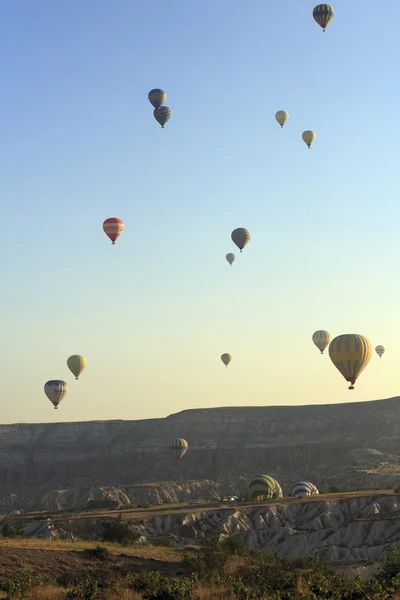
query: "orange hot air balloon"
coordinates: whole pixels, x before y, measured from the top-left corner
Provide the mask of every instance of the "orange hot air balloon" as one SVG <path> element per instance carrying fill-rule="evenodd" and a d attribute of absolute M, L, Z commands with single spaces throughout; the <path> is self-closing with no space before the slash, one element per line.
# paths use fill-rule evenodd
<path fill-rule="evenodd" d="M 116 241 L 124 230 L 125 226 L 124 222 L 118 218 L 109 218 L 104 221 L 103 225 L 103 229 L 107 236 L 109 237 L 114 245 Z"/>

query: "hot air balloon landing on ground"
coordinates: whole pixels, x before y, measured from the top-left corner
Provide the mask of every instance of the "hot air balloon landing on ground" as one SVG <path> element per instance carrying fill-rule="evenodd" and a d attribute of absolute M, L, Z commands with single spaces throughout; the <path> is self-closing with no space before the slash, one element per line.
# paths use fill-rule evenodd
<path fill-rule="evenodd" d="M 87 359 L 80 355 L 71 355 L 67 360 L 67 365 L 68 367 L 75 377 L 77 381 L 79 377 L 82 372 L 83 372 L 87 365 Z"/>
<path fill-rule="evenodd" d="M 301 481 L 303 482 L 298 482 L 293 485 L 292 492 L 292 496 L 301 498 L 304 497 L 314 495 L 318 495 L 319 492 L 315 485 L 310 482 L 306 481 Z"/>
<path fill-rule="evenodd" d="M 58 406 L 68 392 L 68 386 L 65 381 L 59 380 L 50 380 L 46 382 L 44 387 L 44 391 L 49 400 L 51 401 L 54 406 L 54 410 L 58 408 Z"/>
<path fill-rule="evenodd" d="M 243 249 L 246 245 L 247 245 L 251 238 L 251 234 L 249 230 L 244 228 L 238 228 L 234 230 L 233 230 L 231 234 L 231 239 L 240 250 L 241 253 Z"/>
<path fill-rule="evenodd" d="M 308 149 L 310 149 L 312 144 L 315 141 L 316 137 L 316 133 L 311 130 L 307 130 L 302 133 L 302 138 L 308 147 Z"/>
<path fill-rule="evenodd" d="M 261 474 L 253 477 L 248 483 L 247 496 L 248 501 L 260 501 L 272 499 L 278 499 L 283 497 L 282 489 L 278 482 L 273 478 L 265 474 Z"/>
<path fill-rule="evenodd" d="M 328 4 L 322 4 L 316 6 L 313 10 L 313 17 L 316 22 L 322 27 L 324 32 L 329 24 L 333 19 L 335 15 L 334 8 Z"/>
<path fill-rule="evenodd" d="M 103 229 L 106 234 L 112 242 L 113 245 L 116 241 L 124 230 L 125 226 L 124 222 L 118 218 L 109 218 L 104 221 L 103 225 Z"/>
<path fill-rule="evenodd" d="M 289 113 L 283 110 L 279 110 L 275 115 L 275 118 L 282 128 L 283 128 L 286 122 L 288 121 L 289 117 Z"/>
<path fill-rule="evenodd" d="M 155 109 L 157 109 L 161 107 L 165 102 L 167 98 L 167 95 L 165 91 L 159 88 L 155 88 L 150 91 L 148 95 L 148 99 Z"/>
<path fill-rule="evenodd" d="M 165 124 L 169 121 L 172 115 L 172 111 L 169 107 L 163 106 L 159 107 L 161 108 L 156 108 L 153 112 L 154 117 L 161 126 L 161 128 L 164 128 Z"/>
<path fill-rule="evenodd" d="M 226 259 L 231 266 L 236 259 L 236 257 L 234 253 L 229 253 L 226 255 Z"/>
<path fill-rule="evenodd" d="M 184 456 L 188 449 L 188 442 L 182 438 L 176 438 L 176 439 L 172 441 L 169 445 L 170 450 L 174 453 L 177 460 L 179 460 Z"/>
<path fill-rule="evenodd" d="M 227 368 L 228 364 L 232 361 L 232 357 L 229 353 L 225 353 L 221 355 L 221 359 L 222 361 L 225 365 Z"/>
<path fill-rule="evenodd" d="M 329 355 L 333 363 L 345 379 L 351 384 L 348 389 L 352 390 L 356 381 L 364 369 L 368 364 L 372 355 L 372 346 L 368 339 L 363 336 L 356 334 L 343 334 L 334 338 L 329 345 Z"/>
<path fill-rule="evenodd" d="M 381 358 L 385 351 L 385 347 L 382 345 L 377 345 L 375 349 L 376 352 L 379 356 Z"/>
<path fill-rule="evenodd" d="M 317 330 L 319 331 L 315 331 L 312 337 L 313 342 L 317 347 L 320 351 L 322 355 L 324 351 L 324 350 L 328 345 L 330 341 L 330 333 L 324 330 Z"/>

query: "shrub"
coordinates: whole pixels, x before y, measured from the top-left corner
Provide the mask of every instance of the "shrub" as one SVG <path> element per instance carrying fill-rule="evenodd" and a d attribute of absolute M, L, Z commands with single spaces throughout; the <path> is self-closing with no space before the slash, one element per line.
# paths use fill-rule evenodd
<path fill-rule="evenodd" d="M 7 599 L 21 599 L 25 598 L 27 594 L 42 583 L 38 577 L 32 572 L 26 570 L 22 570 L 12 575 L 1 587 L 2 591 L 7 592 Z"/>
<path fill-rule="evenodd" d="M 116 542 L 124 545 L 133 544 L 137 540 L 139 536 L 135 533 L 131 531 L 130 526 L 128 522 L 123 520 L 121 514 L 117 518 L 103 523 L 103 535 L 102 537 L 104 541 L 112 542 Z"/>
<path fill-rule="evenodd" d="M 111 558 L 111 554 L 109 550 L 105 547 L 97 545 L 94 549 L 90 551 L 93 557 L 97 558 L 101 560 L 106 560 L 110 558 Z"/>
<path fill-rule="evenodd" d="M 216 582 L 220 581 L 224 574 L 229 557 L 229 551 L 226 546 L 216 538 L 210 537 L 205 540 L 196 553 L 184 553 L 181 566 L 190 572 L 195 574 L 202 578 Z"/>
<path fill-rule="evenodd" d="M 3 537 L 8 537 L 12 538 L 21 537 L 26 537 L 25 526 L 24 521 L 21 519 L 17 521 L 17 522 L 13 528 L 6 519 L 4 522 L 2 533 Z"/>
<path fill-rule="evenodd" d="M 236 555 L 243 556 L 248 553 L 244 540 L 240 535 L 232 535 L 232 536 L 225 538 L 222 543 L 223 548 L 231 555 Z"/>
<path fill-rule="evenodd" d="M 97 595 L 99 584 L 97 580 L 91 577 L 89 577 L 76 585 L 67 593 L 66 598 L 68 600 L 95 600 L 97 597 Z"/>

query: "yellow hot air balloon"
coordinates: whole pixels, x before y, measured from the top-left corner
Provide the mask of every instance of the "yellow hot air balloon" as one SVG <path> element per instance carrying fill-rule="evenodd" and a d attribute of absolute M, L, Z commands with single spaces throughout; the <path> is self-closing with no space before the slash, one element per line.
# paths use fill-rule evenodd
<path fill-rule="evenodd" d="M 289 117 L 289 113 L 283 110 L 279 110 L 275 115 L 275 118 L 280 125 L 282 129 L 287 121 L 288 121 Z"/>
<path fill-rule="evenodd" d="M 227 368 L 228 364 L 232 361 L 232 357 L 229 353 L 225 353 L 221 355 L 221 359 L 222 361 L 225 365 Z"/>
<path fill-rule="evenodd" d="M 379 356 L 381 358 L 385 351 L 385 347 L 382 345 L 377 345 L 375 349 L 376 352 Z"/>
<path fill-rule="evenodd" d="M 312 337 L 313 342 L 317 347 L 320 351 L 322 355 L 324 351 L 324 350 L 328 345 L 330 341 L 331 338 L 329 332 L 322 330 L 317 330 L 319 331 L 315 331 Z"/>
<path fill-rule="evenodd" d="M 329 345 L 329 355 L 333 363 L 346 380 L 350 383 L 349 390 L 354 389 L 354 385 L 357 379 L 368 364 L 371 359 L 372 353 L 372 346 L 368 339 L 361 335 L 355 334 L 343 334 L 334 338 Z"/>
<path fill-rule="evenodd" d="M 78 379 L 80 374 L 81 374 L 86 367 L 87 365 L 87 359 L 84 357 L 80 355 L 72 355 L 67 359 L 67 363 L 68 367 L 75 377 L 75 379 Z"/>
<path fill-rule="evenodd" d="M 309 149 L 316 138 L 316 135 L 314 131 L 310 130 L 307 130 L 302 133 L 302 138 L 304 142 L 305 142 Z"/>

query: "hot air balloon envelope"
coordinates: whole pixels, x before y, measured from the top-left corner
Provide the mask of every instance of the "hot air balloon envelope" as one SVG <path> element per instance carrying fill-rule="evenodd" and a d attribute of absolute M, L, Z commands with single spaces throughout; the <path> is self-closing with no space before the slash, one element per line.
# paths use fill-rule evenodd
<path fill-rule="evenodd" d="M 164 104 L 167 98 L 167 95 L 165 91 L 159 88 L 154 88 L 156 89 L 151 90 L 148 95 L 148 98 L 150 102 L 153 106 L 155 109 L 160 108 L 162 104 Z"/>
<path fill-rule="evenodd" d="M 241 252 L 242 252 L 243 248 L 247 245 L 251 238 L 251 234 L 249 230 L 244 228 L 238 228 L 234 230 L 233 230 L 231 234 L 231 238 L 233 242 L 237 245 Z"/>
<path fill-rule="evenodd" d="M 169 121 L 172 115 L 172 111 L 169 107 L 163 106 L 159 107 L 161 108 L 156 108 L 153 112 L 154 117 L 161 126 L 163 129 L 165 125 L 165 124 Z"/>
<path fill-rule="evenodd" d="M 368 339 L 363 336 L 356 334 L 343 334 L 334 338 L 329 345 L 329 355 L 332 361 L 335 366 L 346 380 L 351 383 L 348 389 L 354 389 L 354 385 L 357 379 L 368 364 L 372 355 L 372 346 Z"/>
<path fill-rule="evenodd" d="M 84 357 L 80 355 L 72 355 L 67 359 L 67 363 L 68 367 L 75 377 L 78 380 L 79 376 L 87 366 L 87 359 Z"/>
<path fill-rule="evenodd" d="M 169 445 L 170 450 L 174 453 L 177 460 L 181 459 L 184 456 L 188 449 L 188 442 L 182 438 L 176 438 L 176 439 L 172 441 Z"/>
<path fill-rule="evenodd" d="M 313 10 L 313 18 L 323 29 L 324 32 L 326 28 L 333 19 L 335 14 L 334 8 L 328 4 L 323 4 L 316 6 Z"/>
<path fill-rule="evenodd" d="M 315 344 L 322 354 L 324 350 L 328 345 L 330 341 L 330 333 L 324 330 L 319 330 L 313 333 L 312 340 L 314 344 Z"/>
<path fill-rule="evenodd" d="M 50 380 L 46 382 L 44 387 L 44 391 L 49 400 L 51 401 L 55 409 L 57 409 L 60 403 L 68 392 L 68 386 L 65 381 L 59 380 Z"/>
<path fill-rule="evenodd" d="M 104 221 L 103 225 L 103 229 L 107 236 L 109 237 L 114 245 L 116 241 L 124 230 L 125 226 L 124 222 L 118 218 L 109 218 Z"/>

